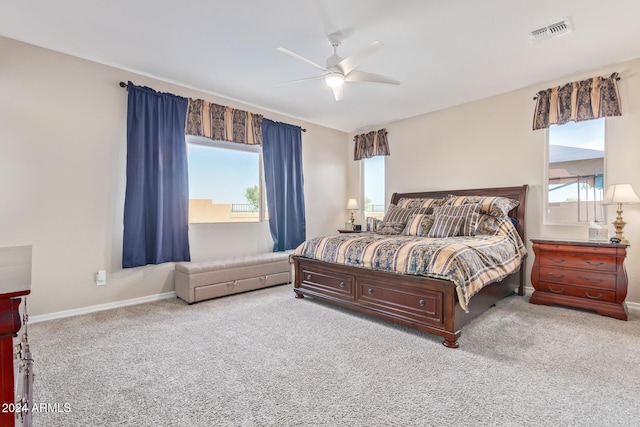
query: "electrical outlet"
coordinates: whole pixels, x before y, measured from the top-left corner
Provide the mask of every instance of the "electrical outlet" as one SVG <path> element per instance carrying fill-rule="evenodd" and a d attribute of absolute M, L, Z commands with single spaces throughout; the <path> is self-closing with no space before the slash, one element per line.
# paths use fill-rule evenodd
<path fill-rule="evenodd" d="M 107 284 L 106 279 L 106 271 L 104 270 L 99 270 L 96 275 L 96 285 L 98 286 L 102 286 Z"/>

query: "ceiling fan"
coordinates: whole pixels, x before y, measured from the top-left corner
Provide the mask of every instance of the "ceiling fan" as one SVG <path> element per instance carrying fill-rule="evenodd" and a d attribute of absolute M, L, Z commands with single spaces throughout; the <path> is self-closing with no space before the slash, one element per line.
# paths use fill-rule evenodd
<path fill-rule="evenodd" d="M 320 79 L 324 79 L 326 84 L 333 89 L 334 96 L 336 101 L 343 101 L 343 87 L 344 83 L 378 83 L 394 85 L 400 85 L 400 81 L 389 77 L 356 70 L 357 67 L 369 56 L 383 47 L 385 45 L 379 41 L 374 41 L 362 50 L 351 55 L 346 58 L 341 58 L 337 53 L 337 49 L 340 45 L 342 41 L 342 37 L 341 33 L 333 33 L 328 36 L 328 40 L 334 50 L 334 54 L 326 60 L 326 65 L 323 66 L 301 55 L 282 47 L 277 48 L 278 51 L 282 52 L 316 67 L 326 72 L 324 75 L 312 77 L 291 81 L 278 85 L 278 87 L 291 84 Z"/>

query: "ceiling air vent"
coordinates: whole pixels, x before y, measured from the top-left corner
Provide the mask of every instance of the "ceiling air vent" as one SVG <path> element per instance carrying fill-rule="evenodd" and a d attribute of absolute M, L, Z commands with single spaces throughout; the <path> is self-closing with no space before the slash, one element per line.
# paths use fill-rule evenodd
<path fill-rule="evenodd" d="M 529 34 L 529 38 L 533 41 L 539 41 L 548 39 L 560 36 L 568 33 L 572 31 L 572 27 L 569 18 L 566 18 L 561 21 L 535 30 Z"/>

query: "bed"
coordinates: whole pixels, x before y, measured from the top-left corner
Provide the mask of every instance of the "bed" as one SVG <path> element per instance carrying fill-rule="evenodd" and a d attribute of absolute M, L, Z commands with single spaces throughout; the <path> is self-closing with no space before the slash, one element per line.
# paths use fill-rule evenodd
<path fill-rule="evenodd" d="M 504 209 L 504 217 L 499 220 L 500 227 L 513 235 L 510 239 L 519 241 L 518 256 L 508 255 L 508 261 L 500 264 L 498 273 L 484 274 L 490 269 L 471 265 L 477 261 L 470 261 L 468 267 L 459 261 L 457 270 L 466 274 L 471 270 L 471 280 L 448 274 L 433 274 L 416 267 L 413 253 L 422 251 L 415 249 L 436 242 L 440 247 L 436 250 L 454 252 L 451 247 L 462 248 L 485 245 L 473 241 L 498 240 L 498 237 L 476 236 L 472 238 L 454 238 L 437 239 L 399 235 L 396 240 L 411 247 L 411 260 L 401 263 L 405 268 L 391 271 L 387 263 L 378 259 L 368 264 L 357 256 L 355 249 L 395 245 L 395 236 L 379 236 L 373 233 L 354 233 L 337 236 L 323 236 L 305 241 L 294 253 L 291 258 L 294 265 L 294 290 L 296 299 L 308 296 L 443 337 L 443 346 L 457 348 L 461 329 L 464 325 L 486 311 L 501 299 L 514 294 L 524 295 L 524 288 L 526 252 L 524 248 L 526 200 L 528 185 L 516 187 L 509 187 L 403 193 L 393 193 L 391 205 L 411 206 L 412 202 L 424 203 L 432 199 L 440 200 L 439 208 L 452 195 L 458 196 L 456 200 L 472 200 L 474 196 L 510 199 L 517 206 Z M 313 254 L 321 252 L 333 255 L 329 262 Z M 332 245 L 330 251 L 317 245 Z M 403 257 L 392 255 L 393 260 Z M 461 226 L 460 230 L 466 226 L 464 220 Z M 473 248 L 467 252 L 478 252 Z M 503 268 L 508 263 L 509 269 Z"/>

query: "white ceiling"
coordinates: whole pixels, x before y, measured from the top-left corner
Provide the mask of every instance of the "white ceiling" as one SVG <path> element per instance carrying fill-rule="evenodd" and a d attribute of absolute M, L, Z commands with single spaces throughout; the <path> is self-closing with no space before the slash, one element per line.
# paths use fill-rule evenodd
<path fill-rule="evenodd" d="M 363 0 L 113 0 L 103 1 L 71 0 L 0 0 L 0 35 L 173 82 L 344 131 L 356 131 L 584 71 L 640 57 L 640 0 L 627 0 Z M 275 85 L 291 80 L 320 75 L 322 71 L 275 50 L 282 46 L 322 64 L 333 53 L 325 35 L 339 30 L 346 36 L 338 52 L 344 58 L 378 39 L 386 46 L 369 58 L 357 69 L 398 78 L 402 85 L 346 84 L 343 102 L 335 102 L 330 88 L 321 80 L 280 87 Z M 558 21 L 570 16 L 575 31 L 558 38 L 535 43 L 528 40 L 529 31 Z"/>

